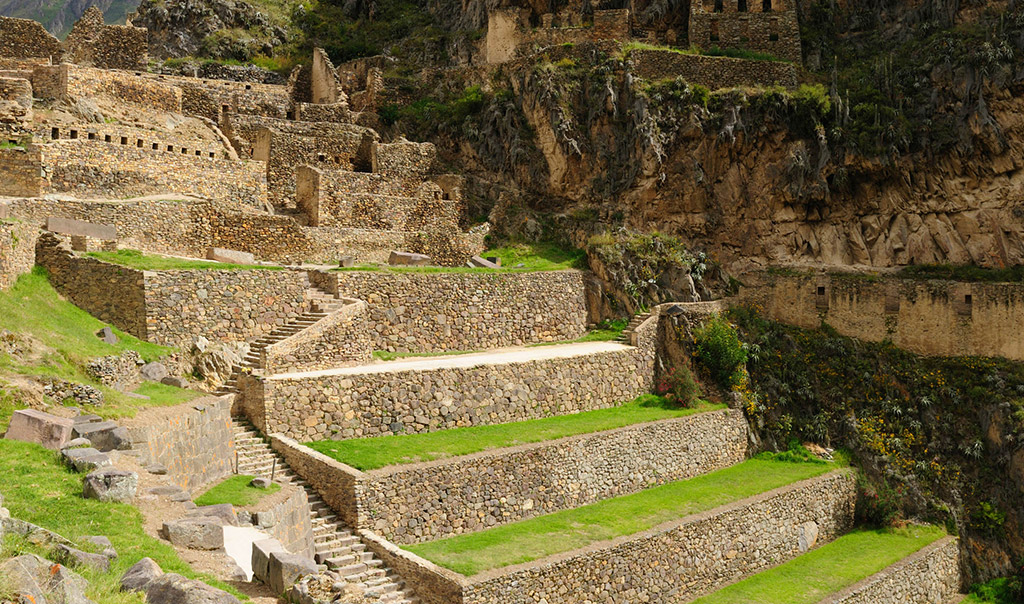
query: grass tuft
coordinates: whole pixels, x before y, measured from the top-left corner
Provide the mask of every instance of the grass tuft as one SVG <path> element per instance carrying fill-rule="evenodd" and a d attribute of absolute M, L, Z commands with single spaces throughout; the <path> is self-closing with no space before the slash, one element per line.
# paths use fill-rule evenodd
<path fill-rule="evenodd" d="M 88 252 L 87 256 L 107 262 L 139 270 L 194 270 L 198 269 L 207 270 L 283 270 L 282 266 L 266 265 L 253 265 L 224 263 L 197 259 L 193 260 L 164 256 L 144 254 L 140 251 L 128 249 L 121 249 L 114 252 Z"/>
<path fill-rule="evenodd" d="M 244 508 L 255 504 L 265 496 L 277 492 L 281 488 L 279 484 L 273 483 L 266 489 L 254 487 L 249 484 L 255 477 L 248 475 L 235 475 L 214 486 L 195 499 L 194 503 L 199 506 L 214 505 L 228 503 L 236 507 Z"/>

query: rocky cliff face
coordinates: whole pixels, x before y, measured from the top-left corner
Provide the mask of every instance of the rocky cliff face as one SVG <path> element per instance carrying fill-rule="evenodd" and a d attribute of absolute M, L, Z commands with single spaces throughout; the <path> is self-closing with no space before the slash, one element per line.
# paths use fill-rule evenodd
<path fill-rule="evenodd" d="M 201 56 L 224 59 L 249 60 L 257 55 L 270 56 L 291 37 L 283 17 L 275 17 L 271 12 L 241 0 L 143 0 L 131 18 L 134 25 L 148 28 L 150 55 L 156 58 L 169 58 L 191 56 Z"/>

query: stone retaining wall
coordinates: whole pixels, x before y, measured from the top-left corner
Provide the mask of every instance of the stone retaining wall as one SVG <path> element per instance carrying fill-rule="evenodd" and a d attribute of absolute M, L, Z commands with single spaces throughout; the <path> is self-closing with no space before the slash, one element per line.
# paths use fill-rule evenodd
<path fill-rule="evenodd" d="M 35 264 L 35 247 L 39 233 L 38 229 L 26 224 L 18 222 L 0 222 L 0 290 L 5 290 L 10 288 L 20 275 L 30 272 Z"/>
<path fill-rule="evenodd" d="M 740 302 L 757 305 L 766 317 L 808 329 L 818 328 L 823 320 L 843 335 L 874 342 L 890 339 L 896 346 L 919 354 L 949 356 L 969 355 L 1002 357 L 1024 361 L 1024 339 L 1019 337 L 1019 326 L 1024 323 L 1024 283 L 969 283 L 945 281 L 927 281 L 893 278 L 867 278 L 851 275 L 768 274 L 745 275 Z"/>
<path fill-rule="evenodd" d="M 132 147 L 166 155 L 190 155 L 205 158 L 218 158 L 222 159 L 226 157 L 224 146 L 219 140 L 186 138 L 179 137 L 168 133 L 116 124 L 81 124 L 77 125 L 50 126 L 42 125 L 35 134 L 42 139 L 58 140 L 63 139 L 78 139 Z"/>
<path fill-rule="evenodd" d="M 577 271 L 562 271 L 519 273 L 402 273 L 383 271 L 339 271 L 327 273 L 324 277 L 338 293 L 364 300 L 368 303 L 370 333 L 377 349 L 402 352 L 424 352 L 486 349 L 579 338 L 586 332 L 587 316 L 584 274 Z"/>
<path fill-rule="evenodd" d="M 347 298 L 344 306 L 300 332 L 263 349 L 261 353 L 261 366 L 266 374 L 281 373 L 289 371 L 307 371 L 337 367 L 347 364 L 370 362 L 373 349 L 366 318 L 367 314 L 366 302 Z"/>
<path fill-rule="evenodd" d="M 186 346 L 199 334 L 213 341 L 248 341 L 270 332 L 276 327 L 296 318 L 310 308 L 305 296 L 307 281 L 305 273 L 300 271 L 238 270 L 198 269 L 194 270 L 151 271 L 145 273 L 145 306 L 148 340 L 163 345 Z"/>
<path fill-rule="evenodd" d="M 531 562 L 486 572 L 468 579 L 463 590 L 463 604 L 538 604 L 542 602 L 580 604 L 598 601 L 685 602 L 734 581 L 796 557 L 811 545 L 831 541 L 852 526 L 856 489 L 852 471 L 842 470 L 774 490 L 642 532 Z M 611 577 L 629 577 L 621 582 Z M 437 601 L 423 598 L 429 604 Z"/>
<path fill-rule="evenodd" d="M 0 195 L 7 196 L 18 196 L 35 197 L 43 194 L 45 183 L 43 175 L 41 146 L 35 145 L 28 145 L 24 147 L 0 149 Z"/>
<path fill-rule="evenodd" d="M 291 456 L 304 455 L 312 458 L 302 464 L 303 478 L 331 492 L 330 500 L 348 507 L 332 508 L 354 528 L 368 528 L 396 543 L 416 543 L 479 530 L 576 507 L 728 467 L 745 459 L 747 446 L 747 424 L 741 412 L 723 410 L 582 435 L 422 463 L 398 465 L 362 473 L 340 463 L 326 463 L 307 448 L 278 437 L 278 450 L 289 450 Z M 351 489 L 351 493 L 339 493 L 340 489 Z"/>
<path fill-rule="evenodd" d="M 75 98 L 88 98 L 100 96 L 125 103 L 139 105 L 151 110 L 182 113 L 182 92 L 180 88 L 163 81 L 142 77 L 141 73 L 134 75 L 130 72 L 114 71 L 85 67 L 71 66 L 68 72 L 66 94 Z"/>
<path fill-rule="evenodd" d="M 145 340 L 147 335 L 146 318 L 145 283 L 143 272 L 85 257 L 77 257 L 68 247 L 51 234 L 47 233 L 39 237 L 36 247 L 36 263 L 44 267 L 55 290 L 76 305 L 100 320 L 109 323 L 134 336 Z"/>
<path fill-rule="evenodd" d="M 63 49 L 59 40 L 44 29 L 42 24 L 32 20 L 0 16 L 0 56 L 18 58 L 35 57 L 58 60 L 63 56 Z"/>
<path fill-rule="evenodd" d="M 90 195 L 102 198 L 121 198 L 138 196 L 171 194 L 194 195 L 238 203 L 262 209 L 266 203 L 266 187 L 262 164 L 258 162 L 238 161 L 194 155 L 194 150 L 185 149 L 189 154 L 181 153 L 181 148 L 171 153 L 136 147 L 134 139 L 130 145 L 115 145 L 85 140 L 60 140 L 41 145 L 43 167 L 48 176 L 47 193 L 69 192 L 78 195 Z"/>
<path fill-rule="evenodd" d="M 797 71 L 794 63 L 775 61 L 764 61 L 685 54 L 664 50 L 634 50 L 630 54 L 634 70 L 640 77 L 652 81 L 668 78 L 682 77 L 687 82 L 704 85 L 712 90 L 743 86 L 768 86 L 779 85 L 791 87 L 797 86 Z"/>
<path fill-rule="evenodd" d="M 904 604 L 910 602 L 944 603 L 957 601 L 960 596 L 961 583 L 959 543 L 955 537 L 949 536 L 935 542 L 906 558 L 830 597 L 823 600 L 818 604 Z"/>
<path fill-rule="evenodd" d="M 362 475 L 361 472 L 279 434 L 270 434 L 271 448 L 283 457 L 288 466 L 314 488 L 323 500 L 347 525 L 354 527 L 358 525 L 359 517 L 356 512 L 358 505 L 357 486 Z M 267 433 L 262 426 L 256 425 L 266 435 Z M 248 397 L 243 405 L 252 402 Z"/>
<path fill-rule="evenodd" d="M 137 417 L 119 422 L 128 428 L 134 451 L 139 452 L 139 460 L 142 465 L 159 464 L 167 467 L 167 476 L 174 484 L 188 490 L 208 484 L 233 473 L 236 450 L 230 412 L 231 406 L 230 397 L 206 397 L 174 407 L 152 409 L 141 412 Z"/>
<path fill-rule="evenodd" d="M 315 555 L 315 540 L 310 515 L 308 498 L 304 488 L 285 485 L 280 493 L 266 497 L 259 502 L 255 508 L 247 509 L 253 516 L 253 523 L 255 527 L 268 533 L 272 538 L 277 539 L 289 553 L 301 555 L 312 559 Z"/>
<path fill-rule="evenodd" d="M 318 375 L 241 376 L 242 405 L 251 421 L 267 434 L 276 433 L 301 441 L 437 431 L 463 426 L 496 424 L 609 407 L 651 391 L 658 325 L 656 317 L 638 329 L 638 346 L 592 354 L 485 366 L 364 373 L 325 373 Z"/>

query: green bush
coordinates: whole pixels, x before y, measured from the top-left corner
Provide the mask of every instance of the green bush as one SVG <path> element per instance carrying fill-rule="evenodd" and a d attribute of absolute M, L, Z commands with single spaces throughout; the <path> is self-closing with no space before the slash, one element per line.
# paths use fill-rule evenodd
<path fill-rule="evenodd" d="M 680 407 L 687 408 L 693 407 L 701 393 L 700 387 L 689 368 L 685 365 L 680 365 L 672 368 L 658 380 L 655 386 L 655 392 L 671 403 Z"/>
<path fill-rule="evenodd" d="M 713 315 L 709 320 L 695 330 L 696 357 L 718 384 L 725 388 L 730 388 L 739 384 L 742 379 L 741 369 L 747 361 L 747 349 L 742 343 L 735 327 L 720 315 Z"/>
<path fill-rule="evenodd" d="M 971 527 L 992 537 L 999 537 L 1004 531 L 1004 525 L 1006 521 L 1007 515 L 995 505 L 983 500 L 971 514 Z"/>
<path fill-rule="evenodd" d="M 903 492 L 892 488 L 884 481 L 880 486 L 872 485 L 864 476 L 858 476 L 857 493 L 857 498 L 855 510 L 855 518 L 858 524 L 883 528 L 891 527 L 901 518 L 900 500 Z"/>

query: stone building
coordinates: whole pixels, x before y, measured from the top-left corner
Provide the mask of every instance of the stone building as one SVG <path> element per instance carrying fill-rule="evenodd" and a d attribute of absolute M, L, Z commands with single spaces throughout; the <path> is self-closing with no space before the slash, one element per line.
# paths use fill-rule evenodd
<path fill-rule="evenodd" d="M 767 54 L 797 63 L 801 63 L 801 50 L 799 28 L 795 4 L 790 0 L 692 0 L 690 8 L 688 43 L 706 50 L 713 47 L 724 48 L 740 48 Z"/>

